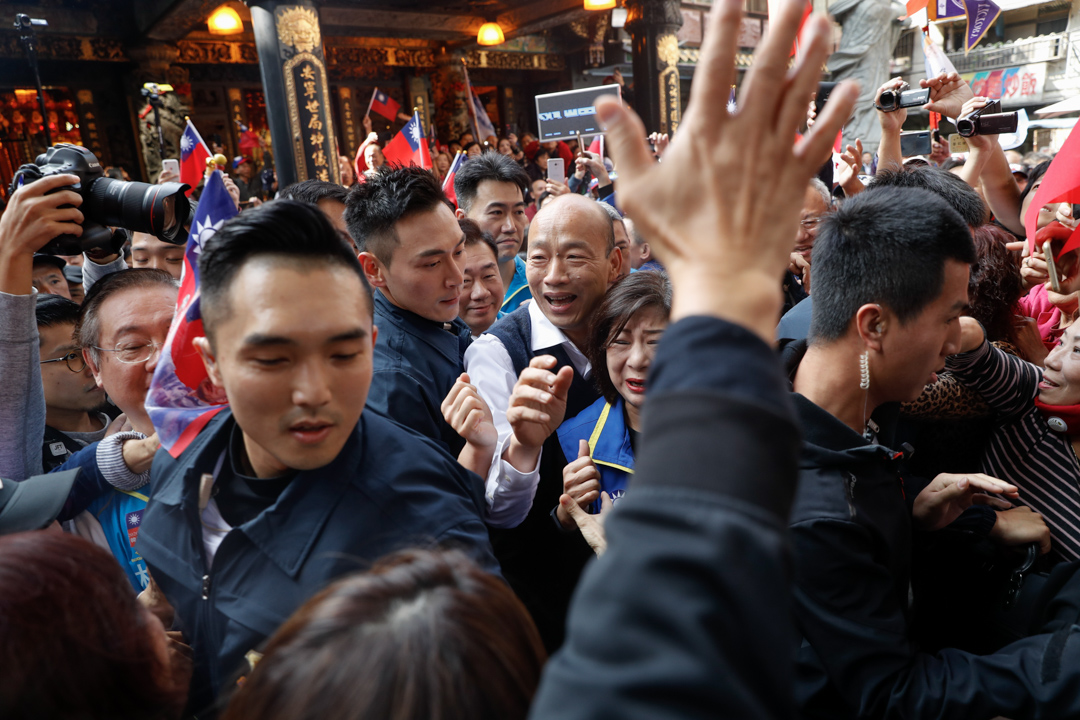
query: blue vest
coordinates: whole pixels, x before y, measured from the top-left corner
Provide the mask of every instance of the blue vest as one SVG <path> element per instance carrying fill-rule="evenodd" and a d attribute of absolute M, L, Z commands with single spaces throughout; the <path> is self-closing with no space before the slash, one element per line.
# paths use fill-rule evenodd
<path fill-rule="evenodd" d="M 140 592 L 149 585 L 149 576 L 145 562 L 135 547 L 142 519 L 148 500 L 147 495 L 139 492 L 130 492 L 112 488 L 91 503 L 87 510 L 100 524 L 111 551 L 121 566 L 136 592 Z"/>
<path fill-rule="evenodd" d="M 511 313 L 520 307 L 521 303 L 531 298 L 531 292 L 528 285 L 525 262 L 519 257 L 514 257 L 515 271 L 509 284 L 506 288 L 501 310 L 507 313 Z"/>
<path fill-rule="evenodd" d="M 613 406 L 602 398 L 571 419 L 563 422 L 557 432 L 565 457 L 571 462 L 578 457 L 579 441 L 583 439 L 588 441 L 592 459 L 600 474 L 601 490 L 608 493 L 614 502 L 623 495 L 634 471 L 634 454 L 631 446 L 629 430 L 624 419 L 624 400 L 620 398 Z M 599 512 L 598 500 L 589 511 Z"/>

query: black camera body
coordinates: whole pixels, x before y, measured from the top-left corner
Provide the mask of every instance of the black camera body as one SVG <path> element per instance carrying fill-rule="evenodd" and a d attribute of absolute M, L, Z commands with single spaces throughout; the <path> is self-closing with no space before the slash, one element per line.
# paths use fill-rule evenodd
<path fill-rule="evenodd" d="M 74 255 L 98 248 L 105 248 L 115 253 L 127 238 L 127 232 L 114 232 L 113 228 L 152 234 L 165 242 L 182 245 L 187 239 L 184 229 L 190 214 L 190 205 L 184 194 L 189 188 L 187 184 L 169 183 L 158 185 L 107 178 L 99 161 L 89 149 L 71 144 L 56 144 L 35 159 L 35 163 L 22 165 L 16 172 L 11 185 L 11 191 L 42 178 L 60 174 L 76 175 L 80 182 L 66 188 L 77 192 L 83 199 L 80 209 L 84 215 L 83 232 L 80 237 L 68 234 L 56 237 L 40 250 L 43 254 Z"/>
<path fill-rule="evenodd" d="M 930 92 L 928 88 L 924 89 L 910 90 L 910 84 L 904 83 L 900 88 L 883 91 L 878 99 L 877 107 L 883 112 L 889 113 L 911 107 L 920 107 L 930 101 Z"/>
<path fill-rule="evenodd" d="M 1018 116 L 1016 112 L 1002 113 L 1001 109 L 1000 100 L 993 100 L 983 107 L 956 121 L 957 132 L 964 137 L 970 137 L 976 135 L 987 135 L 1016 132 L 1018 125 Z"/>

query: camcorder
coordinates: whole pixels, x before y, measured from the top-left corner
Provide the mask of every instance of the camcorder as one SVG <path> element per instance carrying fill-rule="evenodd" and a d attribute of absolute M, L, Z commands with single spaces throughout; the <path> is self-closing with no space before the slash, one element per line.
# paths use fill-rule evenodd
<path fill-rule="evenodd" d="M 179 245 L 186 243 L 185 226 L 188 222 L 191 208 L 185 194 L 190 185 L 174 182 L 157 185 L 106 178 L 99 161 L 89 149 L 71 144 L 58 144 L 51 147 L 32 164 L 24 164 L 15 172 L 10 192 L 39 179 L 59 174 L 71 174 L 79 177 L 79 182 L 65 188 L 77 192 L 83 199 L 80 209 L 84 216 L 81 237 L 68 234 L 58 236 L 45 245 L 39 252 L 56 255 L 74 255 L 103 247 L 111 253 L 118 252 L 129 235 L 121 230 L 151 234 L 166 242 Z"/>
<path fill-rule="evenodd" d="M 987 135 L 1016 132 L 1018 125 L 1018 116 L 1016 112 L 1002 113 L 1001 109 L 1000 100 L 993 100 L 983 107 L 957 120 L 956 125 L 958 133 L 965 138 L 977 135 Z"/>
<path fill-rule="evenodd" d="M 911 90 L 909 83 L 905 83 L 898 88 L 883 91 L 878 98 L 877 108 L 884 112 L 889 113 L 911 107 L 920 107 L 928 102 L 930 98 L 930 88 Z"/>

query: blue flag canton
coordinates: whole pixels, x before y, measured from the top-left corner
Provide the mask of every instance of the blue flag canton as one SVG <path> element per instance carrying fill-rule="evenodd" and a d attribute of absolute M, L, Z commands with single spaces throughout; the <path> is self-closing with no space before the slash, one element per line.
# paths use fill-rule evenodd
<path fill-rule="evenodd" d="M 420 124 L 418 116 L 414 114 L 408 123 L 404 127 L 402 131 L 410 146 L 414 152 L 419 150 L 424 137 L 422 128 Z"/>
<path fill-rule="evenodd" d="M 180 143 L 181 155 L 181 160 L 186 160 L 194 150 L 200 141 L 192 128 L 189 124 L 182 135 Z"/>
<path fill-rule="evenodd" d="M 224 184 L 220 170 L 215 170 L 206 181 L 191 227 L 186 249 L 186 258 L 190 264 L 196 283 L 198 282 L 198 257 L 205 243 L 221 226 L 226 220 L 238 214 L 236 206 Z"/>
<path fill-rule="evenodd" d="M 385 105 L 388 100 L 387 96 L 381 91 L 376 91 L 375 98 L 376 102 L 380 103 Z"/>

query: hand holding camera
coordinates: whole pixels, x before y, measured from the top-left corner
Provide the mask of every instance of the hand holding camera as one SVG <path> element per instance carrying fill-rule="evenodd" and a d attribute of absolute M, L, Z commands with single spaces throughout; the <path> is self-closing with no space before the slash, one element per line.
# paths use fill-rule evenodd
<path fill-rule="evenodd" d="M 888 81 L 881 86 L 875 95 L 875 106 L 878 111 L 878 119 L 882 129 L 883 135 L 899 133 L 907 117 L 907 105 L 899 105 L 887 110 L 882 103 L 883 98 L 897 97 L 903 92 L 902 88 L 909 87 L 901 78 L 897 77 Z"/>
<path fill-rule="evenodd" d="M 1002 113 L 1000 100 L 991 100 L 987 98 L 973 98 L 971 102 L 965 104 L 962 112 L 967 112 L 964 116 L 957 119 L 956 125 L 958 133 L 965 138 L 1015 132 L 1018 125 L 1018 117 L 1016 112 Z M 969 107 L 977 108 L 967 113 Z"/>
<path fill-rule="evenodd" d="M 69 235 L 78 238 L 82 233 L 83 214 L 78 207 L 84 202 L 79 193 L 67 188 L 78 183 L 79 177 L 69 174 L 56 174 L 16 189 L 12 195 L 6 210 L 0 217 L 0 292 L 21 295 L 31 294 L 33 255 L 58 235 Z"/>
<path fill-rule="evenodd" d="M 964 103 L 973 98 L 973 92 L 967 82 L 956 73 L 952 73 L 942 73 L 935 77 L 920 80 L 920 87 L 930 89 L 930 101 L 924 108 L 928 110 L 940 113 L 951 120 L 962 116 Z"/>

